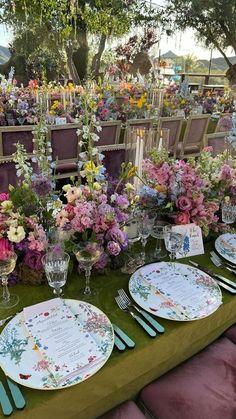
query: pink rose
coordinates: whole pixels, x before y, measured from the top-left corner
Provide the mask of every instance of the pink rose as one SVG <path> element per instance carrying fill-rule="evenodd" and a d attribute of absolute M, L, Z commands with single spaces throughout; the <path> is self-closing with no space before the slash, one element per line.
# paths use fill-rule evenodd
<path fill-rule="evenodd" d="M 30 268 L 34 270 L 38 271 L 43 269 L 42 259 L 43 253 L 40 252 L 36 250 L 28 250 L 24 258 L 24 263 Z"/>
<path fill-rule="evenodd" d="M 8 239 L 2 238 L 0 240 L 0 260 L 4 260 L 8 259 L 8 258 L 13 252 L 13 248 Z"/>
<path fill-rule="evenodd" d="M 183 195 L 179 197 L 176 202 L 176 207 L 183 211 L 188 211 L 192 208 L 192 204 L 190 199 L 186 196 L 183 196 Z"/>
<path fill-rule="evenodd" d="M 0 193 L 0 201 L 10 200 L 9 199 L 9 194 L 7 193 Z"/>
<path fill-rule="evenodd" d="M 190 221 L 190 216 L 188 212 L 183 212 L 179 214 L 175 217 L 175 223 L 178 224 L 188 224 Z"/>

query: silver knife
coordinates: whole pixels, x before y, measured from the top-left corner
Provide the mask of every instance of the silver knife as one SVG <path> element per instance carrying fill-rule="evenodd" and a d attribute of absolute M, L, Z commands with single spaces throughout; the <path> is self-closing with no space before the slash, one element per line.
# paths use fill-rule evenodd
<path fill-rule="evenodd" d="M 122 341 L 126 344 L 128 348 L 132 348 L 131 349 L 135 347 L 135 342 L 122 330 L 115 324 L 113 323 L 112 325 L 115 332 Z"/>
<path fill-rule="evenodd" d="M 236 294 L 236 284 L 229 280 L 229 279 L 215 273 L 209 269 L 206 268 L 193 261 L 189 260 L 189 263 L 194 266 L 200 269 L 201 270 L 214 278 L 218 284 L 220 286 L 228 291 L 233 294 Z M 220 281 L 219 279 L 223 280 L 225 282 Z M 228 284 L 232 285 L 230 286 L 226 285 Z"/>

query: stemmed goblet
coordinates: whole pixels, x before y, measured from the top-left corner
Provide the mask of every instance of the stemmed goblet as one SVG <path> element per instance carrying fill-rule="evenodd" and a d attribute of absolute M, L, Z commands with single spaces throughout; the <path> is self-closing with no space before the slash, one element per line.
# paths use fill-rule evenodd
<path fill-rule="evenodd" d="M 170 253 L 170 260 L 172 261 L 176 259 L 176 253 L 181 249 L 185 235 L 185 234 L 178 233 L 171 230 L 167 230 L 164 234 L 164 239 L 166 248 Z"/>
<path fill-rule="evenodd" d="M 80 267 L 85 271 L 85 286 L 83 294 L 84 294 L 84 299 L 88 299 L 94 296 L 96 293 L 95 291 L 91 289 L 90 284 L 91 271 L 93 266 L 99 259 L 102 253 L 102 251 L 96 242 L 83 242 L 78 245 L 79 250 L 75 253 L 76 257 Z"/>
<path fill-rule="evenodd" d="M 69 263 L 70 257 L 68 253 L 62 252 L 56 252 L 52 250 L 43 256 L 42 261 L 46 275 L 49 286 L 53 288 L 53 293 L 59 298 L 63 290 L 61 288 L 65 285 L 67 278 Z"/>
<path fill-rule="evenodd" d="M 151 233 L 152 237 L 156 238 L 156 246 L 154 252 L 154 258 L 157 259 L 162 259 L 166 257 L 167 255 L 166 251 L 163 247 L 162 244 L 164 237 L 165 233 L 171 229 L 170 224 L 164 221 L 158 220 L 157 220 L 154 225 Z"/>
<path fill-rule="evenodd" d="M 232 205 L 231 202 L 223 202 L 221 205 L 222 217 L 222 221 L 226 224 L 233 224 L 236 220 L 236 205 Z"/>
<path fill-rule="evenodd" d="M 145 249 L 146 249 L 147 240 L 151 233 L 153 228 L 156 216 L 156 215 L 151 213 L 147 211 L 141 211 L 141 212 L 137 214 L 139 221 L 138 226 L 138 230 L 142 245 L 141 259 L 143 264 L 145 263 L 146 257 L 146 253 Z"/>
<path fill-rule="evenodd" d="M 139 229 L 139 220 L 138 218 L 134 216 L 133 218 L 129 219 L 126 223 L 124 227 L 124 230 L 127 235 L 128 238 L 129 248 L 127 251 L 126 257 L 130 260 L 126 261 L 124 267 L 121 268 L 122 273 L 132 274 L 136 269 L 142 265 L 142 263 L 141 258 L 136 256 L 132 254 L 132 245 L 140 240 Z"/>
<path fill-rule="evenodd" d="M 10 294 L 8 287 L 8 276 L 15 268 L 17 257 L 17 255 L 12 251 L 13 252 L 9 252 L 3 260 L 0 260 L 0 274 L 3 288 L 3 292 L 2 297 L 0 301 L 0 308 L 6 309 L 11 308 L 18 304 L 19 300 L 19 296 L 12 294 Z"/>

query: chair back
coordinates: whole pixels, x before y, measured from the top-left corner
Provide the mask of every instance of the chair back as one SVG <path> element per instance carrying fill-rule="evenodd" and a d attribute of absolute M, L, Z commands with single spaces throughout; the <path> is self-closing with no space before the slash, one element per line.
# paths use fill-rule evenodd
<path fill-rule="evenodd" d="M 114 144 L 118 144 L 119 143 L 121 127 L 121 121 L 101 121 L 99 125 L 103 128 L 100 132 L 96 132 L 99 137 L 99 139 L 97 143 L 95 143 L 95 146 L 102 146 Z"/>
<path fill-rule="evenodd" d="M 0 127 L 0 156 L 9 157 L 17 150 L 14 144 L 18 142 L 24 145 L 26 150 L 27 154 L 32 155 L 34 148 L 33 139 L 33 135 L 32 131 L 34 130 L 35 126 L 11 126 L 7 127 Z"/>
<path fill-rule="evenodd" d="M 187 124 L 184 135 L 182 146 L 180 152 L 180 158 L 195 156 L 199 156 L 200 152 L 204 145 L 204 136 L 207 131 L 208 126 L 210 118 L 210 115 L 193 115 L 188 118 Z"/>
<path fill-rule="evenodd" d="M 126 161 L 125 160 L 125 144 L 113 144 L 115 145 L 102 146 L 98 146 L 98 148 L 99 152 L 103 154 L 104 158 L 103 163 L 106 169 L 107 174 L 112 177 L 116 177 L 120 174 L 121 168 L 121 164 Z"/>
<path fill-rule="evenodd" d="M 222 153 L 226 150 L 226 143 L 225 138 L 227 137 L 228 133 L 226 132 L 214 132 L 216 133 L 206 134 L 204 140 L 204 145 L 212 147 L 212 154 L 214 157 Z"/>
<path fill-rule="evenodd" d="M 153 118 L 148 118 L 150 119 L 137 119 L 127 120 L 126 125 L 127 129 L 128 127 L 132 127 L 143 128 L 148 129 L 153 127 L 153 124 L 157 121 Z"/>
<path fill-rule="evenodd" d="M 24 145 L 29 160 L 34 156 L 33 152 L 34 150 L 33 135 L 32 131 L 34 130 L 35 126 L 5 126 L 0 128 L 0 191 L 4 192 L 8 191 L 9 184 L 16 186 L 20 179 L 17 175 L 16 172 L 15 164 L 12 159 L 12 155 L 16 150 L 15 144 L 19 142 Z"/>
<path fill-rule="evenodd" d="M 159 121 L 159 125 L 160 129 L 165 128 L 169 129 L 169 145 L 168 149 L 171 156 L 172 154 L 174 158 L 176 158 L 179 141 L 183 122 L 183 117 L 177 117 L 173 116 L 175 117 L 161 117 Z"/>
<path fill-rule="evenodd" d="M 79 142 L 77 132 L 78 127 L 79 129 L 79 124 L 68 124 L 64 125 L 52 125 L 48 127 L 49 131 L 49 142 L 51 142 L 52 154 L 52 161 L 56 162 L 55 175 L 56 179 L 64 178 L 72 176 L 78 176 L 78 168 Z"/>

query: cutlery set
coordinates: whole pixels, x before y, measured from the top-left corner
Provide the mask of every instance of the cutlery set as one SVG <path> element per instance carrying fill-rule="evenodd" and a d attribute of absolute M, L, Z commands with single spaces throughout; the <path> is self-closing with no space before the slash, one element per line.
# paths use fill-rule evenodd
<path fill-rule="evenodd" d="M 207 268 L 202 266 L 197 263 L 193 261 L 189 260 L 189 263 L 194 266 L 198 268 L 209 275 L 214 278 L 214 279 L 220 287 L 233 294 L 236 294 L 236 282 L 234 282 L 223 276 L 218 274 Z"/>
<path fill-rule="evenodd" d="M 115 297 L 115 300 L 120 309 L 125 312 L 131 315 L 131 316 L 145 331 L 149 336 L 153 338 L 157 336 L 157 332 L 160 334 L 164 333 L 165 331 L 164 327 L 159 323 L 150 315 L 144 310 L 140 309 L 138 306 L 133 303 L 132 302 L 126 293 L 123 289 L 119 289 L 118 292 L 118 296 Z M 144 321 L 142 317 L 136 314 L 136 312 L 130 307 L 132 307 L 142 315 L 147 321 L 148 322 Z M 116 333 L 116 329 L 114 328 L 115 333 Z M 122 337 L 121 334 L 119 337 L 123 338 Z"/>

